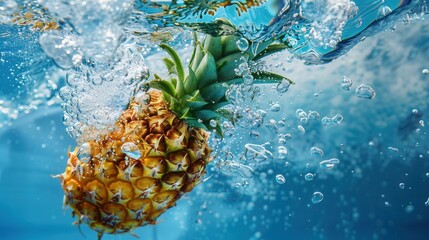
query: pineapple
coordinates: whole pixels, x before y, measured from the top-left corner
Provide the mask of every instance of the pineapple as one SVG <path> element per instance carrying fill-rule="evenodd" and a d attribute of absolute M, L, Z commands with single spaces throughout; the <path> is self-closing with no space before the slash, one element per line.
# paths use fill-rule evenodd
<path fill-rule="evenodd" d="M 243 82 L 243 78 L 237 76 L 234 70 L 241 61 L 255 60 L 272 53 L 286 48 L 286 46 L 265 42 L 253 45 L 243 52 L 239 50 L 236 43 L 239 38 L 234 36 L 213 37 L 209 35 L 200 43 L 195 36 L 194 50 L 186 72 L 177 53 L 170 46 L 163 44 L 159 46 L 170 55 L 162 60 L 168 68 L 170 79 L 165 80 L 156 75 L 149 85 L 148 98 L 144 101 L 140 95 L 134 97 L 115 124 L 115 130 L 105 134 L 94 140 L 83 144 L 68 154 L 68 160 L 65 172 L 59 176 L 65 195 L 64 204 L 69 206 L 78 219 L 77 224 L 84 223 L 97 232 L 100 240 L 104 233 L 113 234 L 130 232 L 137 227 L 156 223 L 156 219 L 168 209 L 174 206 L 179 198 L 199 184 L 211 159 L 211 150 L 208 144 L 209 132 L 215 132 L 221 136 L 222 130 L 218 122 L 228 113 L 220 108 L 228 104 L 225 95 L 227 85 Z M 284 77 L 268 72 L 253 73 L 254 83 L 264 83 L 284 81 Z"/>

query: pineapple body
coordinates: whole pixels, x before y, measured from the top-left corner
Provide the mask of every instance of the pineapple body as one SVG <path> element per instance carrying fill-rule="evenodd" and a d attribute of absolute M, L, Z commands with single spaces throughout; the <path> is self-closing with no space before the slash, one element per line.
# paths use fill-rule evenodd
<path fill-rule="evenodd" d="M 205 172 L 206 166 L 210 160 L 211 149 L 207 145 L 208 131 L 191 127 L 169 110 L 161 92 L 157 90 L 151 90 L 149 103 L 140 103 L 135 99 L 131 101 L 128 108 L 121 114 L 120 118 L 116 123 L 116 129 L 93 141 L 85 143 L 69 154 L 66 171 L 60 176 L 65 194 L 65 204 L 70 207 L 78 218 L 78 224 L 83 223 L 87 224 L 101 236 L 104 232 L 113 234 L 128 232 L 137 227 L 155 223 L 157 218 L 168 209 L 175 205 L 177 200 L 184 194 L 192 190 L 198 183 Z"/>

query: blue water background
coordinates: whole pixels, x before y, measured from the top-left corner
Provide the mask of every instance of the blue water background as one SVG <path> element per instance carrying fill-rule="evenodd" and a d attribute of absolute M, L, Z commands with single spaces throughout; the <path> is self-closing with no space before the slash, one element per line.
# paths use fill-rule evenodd
<path fill-rule="evenodd" d="M 289 144 L 288 167 L 282 162 L 275 162 L 261 169 L 246 188 L 235 187 L 230 178 L 217 172 L 213 164 L 210 173 L 214 173 L 213 177 L 179 201 L 178 205 L 160 217 L 157 225 L 137 229 L 135 233 L 145 240 L 170 239 L 266 239 L 429 239 L 429 206 L 425 206 L 429 193 L 429 147 L 428 131 L 429 119 L 429 75 L 421 72 L 429 67 L 429 22 L 425 20 L 398 26 L 397 31 L 380 33 L 362 42 L 348 53 L 328 65 L 316 66 L 305 66 L 298 60 L 288 61 L 286 53 L 270 60 L 273 65 L 283 61 L 284 73 L 297 83 L 286 93 L 280 96 L 269 86 L 262 87 L 264 95 L 258 98 L 263 109 L 269 109 L 267 99 L 281 104 L 281 112 L 268 112 L 267 119 L 286 120 L 289 125 L 285 131 L 294 135 Z M 58 104 L 50 107 L 42 106 L 20 117 L 9 126 L 0 128 L 0 239 L 85 239 L 73 222 L 70 211 L 62 208 L 63 193 L 59 181 L 51 176 L 65 171 L 68 147 L 75 146 L 75 141 L 66 135 L 62 121 L 62 111 Z M 297 108 L 316 110 L 323 116 L 332 116 L 340 112 L 345 118 L 341 125 L 332 127 L 323 127 L 320 122 L 311 122 L 305 126 L 306 133 L 302 136 L 296 127 L 300 124 L 294 115 Z M 23 93 L 15 88 L 21 85 L 7 80 L 9 68 L 13 68 L 20 64 L 23 58 L 17 57 L 1 65 L 2 93 L 9 100 Z M 309 150 L 313 146 L 321 147 L 325 153 L 322 159 L 336 157 L 342 161 L 333 171 L 316 170 L 318 161 L 310 155 Z M 261 135 L 258 139 L 250 138 L 245 129 L 239 129 L 236 135 L 244 137 L 240 143 L 260 143 L 277 141 L 267 129 L 261 129 Z M 361 83 L 370 84 L 377 92 L 377 97 L 371 100 L 358 98 L 353 90 Z M 344 74 L 354 80 L 353 89 L 348 92 L 341 89 L 340 85 Z M 317 190 L 324 194 L 324 200 L 317 204 L 311 203 L 311 196 Z M 81 231 L 89 239 L 96 239 L 96 234 L 85 226 L 81 226 Z M 130 235 L 104 236 L 104 239 L 136 239 Z M 317 171 L 315 180 L 310 182 L 304 181 L 304 174 Z M 275 180 L 275 174 L 284 174 L 287 183 L 280 185 Z M 262 184 L 261 175 L 264 171 L 269 184 Z M 398 148 L 399 152 L 389 151 L 389 147 Z M 398 183 L 405 183 L 405 188 L 401 189 Z M 424 121 L 424 126 L 419 125 L 420 120 Z"/>

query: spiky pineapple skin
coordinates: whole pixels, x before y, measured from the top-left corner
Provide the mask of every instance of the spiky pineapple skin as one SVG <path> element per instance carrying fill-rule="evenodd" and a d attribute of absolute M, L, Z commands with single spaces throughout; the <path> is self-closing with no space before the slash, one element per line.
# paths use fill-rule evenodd
<path fill-rule="evenodd" d="M 193 128 L 177 117 L 169 109 L 160 91 L 156 90 L 149 91 L 150 100 L 144 103 L 135 98 L 123 112 L 116 124 L 116 129 L 102 136 L 98 139 L 86 143 L 90 148 L 90 158 L 84 159 L 79 159 L 78 148 L 70 152 L 65 172 L 60 175 L 62 186 L 65 193 L 65 204 L 69 206 L 78 218 L 78 224 L 85 223 L 101 235 L 105 233 L 114 234 L 128 232 L 137 227 L 155 223 L 157 218 L 168 209 L 175 205 L 177 200 L 184 194 L 191 191 L 200 181 L 210 160 L 211 151 L 207 142 L 209 133 L 204 130 Z M 122 152 L 121 146 L 125 143 L 134 143 L 141 156 L 137 158 L 133 158 Z"/>

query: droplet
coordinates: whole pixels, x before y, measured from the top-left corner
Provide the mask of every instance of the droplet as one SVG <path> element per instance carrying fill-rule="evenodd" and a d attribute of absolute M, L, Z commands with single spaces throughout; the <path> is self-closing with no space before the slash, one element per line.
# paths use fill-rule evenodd
<path fill-rule="evenodd" d="M 403 183 L 399 183 L 399 187 L 400 189 L 404 189 L 405 188 L 405 184 Z"/>
<path fill-rule="evenodd" d="M 276 178 L 276 182 L 280 184 L 284 184 L 286 181 L 284 176 L 280 174 L 278 174 L 277 176 L 276 174 L 275 180 Z"/>
<path fill-rule="evenodd" d="M 357 96 L 361 98 L 372 99 L 376 96 L 376 93 L 374 89 L 370 86 L 365 84 L 361 84 L 356 88 L 356 92 Z"/>
<path fill-rule="evenodd" d="M 315 204 L 319 203 L 324 199 L 324 195 L 320 192 L 314 192 L 311 199 L 312 203 Z"/>
<path fill-rule="evenodd" d="M 314 156 L 323 156 L 324 153 L 323 150 L 317 147 L 312 147 L 310 150 L 311 155 Z"/>
<path fill-rule="evenodd" d="M 285 79 L 281 81 L 276 87 L 277 92 L 282 93 L 283 93 L 287 92 L 290 86 L 290 82 L 287 80 Z"/>
<path fill-rule="evenodd" d="M 240 51 L 243 52 L 247 50 L 249 46 L 249 44 L 248 40 L 244 38 L 241 38 L 237 40 L 236 43 L 237 46 Z"/>
<path fill-rule="evenodd" d="M 307 173 L 307 175 L 306 173 L 304 177 L 306 181 L 312 181 L 314 178 L 314 174 L 310 173 Z"/>
<path fill-rule="evenodd" d="M 340 163 L 339 159 L 335 158 L 331 158 L 333 159 L 324 160 L 319 163 L 320 167 L 327 169 L 331 169 L 333 168 Z"/>
<path fill-rule="evenodd" d="M 84 142 L 79 148 L 78 152 L 78 156 L 79 160 L 83 162 L 87 162 L 89 161 L 91 157 L 90 152 L 91 154 L 91 147 L 89 143 L 90 142 Z"/>
<path fill-rule="evenodd" d="M 348 91 L 350 90 L 353 83 L 353 81 L 349 78 L 345 76 L 344 76 L 341 84 L 341 88 L 344 90 Z"/>
<path fill-rule="evenodd" d="M 125 142 L 121 147 L 122 152 L 128 156 L 135 159 L 139 159 L 141 156 L 141 155 L 140 151 L 138 147 L 135 143 L 131 142 Z"/>

